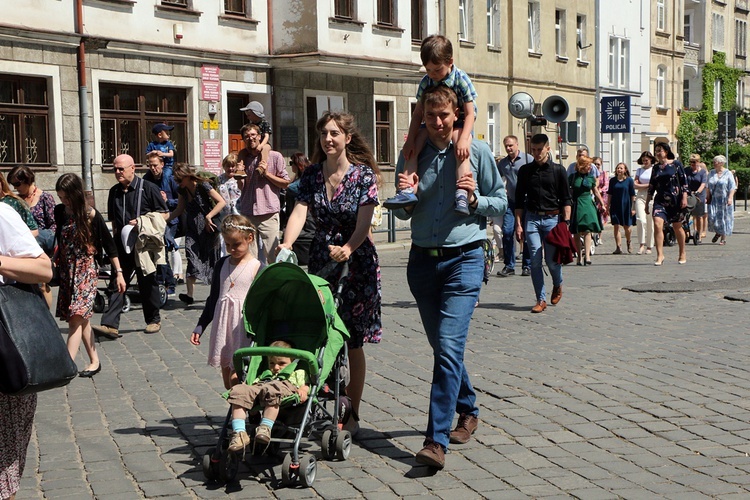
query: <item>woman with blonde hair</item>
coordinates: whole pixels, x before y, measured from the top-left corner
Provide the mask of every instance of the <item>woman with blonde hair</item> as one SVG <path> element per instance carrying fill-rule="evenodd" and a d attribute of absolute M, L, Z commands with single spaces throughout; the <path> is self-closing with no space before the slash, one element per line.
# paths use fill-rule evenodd
<path fill-rule="evenodd" d="M 593 159 L 585 155 L 577 157 L 576 172 L 568 177 L 568 181 L 573 201 L 570 228 L 571 233 L 577 233 L 576 242 L 578 254 L 577 265 L 591 265 L 590 255 L 592 242 L 592 233 L 598 233 L 602 231 L 602 226 L 598 217 L 597 209 L 592 198 L 592 193 L 599 204 L 603 207 L 606 215 L 606 205 L 598 189 L 598 179 L 590 175 Z"/>

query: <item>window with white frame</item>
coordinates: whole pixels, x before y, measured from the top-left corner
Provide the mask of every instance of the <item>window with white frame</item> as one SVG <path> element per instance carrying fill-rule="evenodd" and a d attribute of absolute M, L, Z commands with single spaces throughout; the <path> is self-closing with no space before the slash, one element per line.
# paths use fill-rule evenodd
<path fill-rule="evenodd" d="M 722 81 L 719 79 L 715 79 L 714 83 L 714 87 L 713 110 L 715 114 L 721 111 L 721 107 Z"/>
<path fill-rule="evenodd" d="M 683 29 L 684 41 L 686 44 L 690 44 L 694 43 L 693 36 L 694 36 L 693 23 L 693 12 L 689 12 L 684 15 Z"/>
<path fill-rule="evenodd" d="M 500 35 L 501 31 L 500 26 L 500 0 L 487 0 L 487 45 L 491 47 L 500 47 Z"/>
<path fill-rule="evenodd" d="M 745 106 L 745 81 L 741 78 L 737 81 L 736 98 L 736 103 L 740 110 L 744 110 Z"/>
<path fill-rule="evenodd" d="M 630 165 L 628 135 L 621 133 L 610 134 L 610 160 L 609 164 L 613 170 L 618 163 L 623 162 L 627 165 Z"/>
<path fill-rule="evenodd" d="M 690 107 L 690 80 L 686 78 L 683 82 L 683 108 L 685 109 L 689 109 Z"/>
<path fill-rule="evenodd" d="M 390 26 L 396 26 L 396 22 L 395 7 L 393 0 L 377 0 L 377 24 L 381 25 Z"/>
<path fill-rule="evenodd" d="M 494 155 L 500 152 L 498 135 L 496 125 L 496 119 L 499 119 L 499 105 L 494 103 L 492 104 L 488 104 L 487 125 L 487 141 Z"/>
<path fill-rule="evenodd" d="M 711 26 L 712 32 L 712 51 L 724 51 L 724 42 L 725 38 L 724 33 L 725 33 L 724 26 L 724 15 L 717 13 L 713 13 Z"/>
<path fill-rule="evenodd" d="M 389 101 L 375 101 L 375 146 L 376 160 L 378 164 L 387 165 L 393 164 L 392 127 L 392 109 L 393 103 Z"/>
<path fill-rule="evenodd" d="M 737 19 L 735 22 L 735 56 L 746 57 L 747 51 L 746 47 L 747 25 L 747 21 Z"/>
<path fill-rule="evenodd" d="M 658 66 L 657 71 L 656 87 L 657 105 L 658 108 L 666 108 L 667 99 L 666 98 L 666 67 L 662 66 Z"/>
<path fill-rule="evenodd" d="M 656 16 L 656 29 L 660 31 L 666 31 L 666 0 L 656 0 L 656 7 L 657 11 Z"/>
<path fill-rule="evenodd" d="M 576 119 L 578 138 L 578 144 L 587 144 L 587 140 L 586 135 L 587 131 L 586 122 L 586 108 L 576 108 Z"/>
<path fill-rule="evenodd" d="M 459 0 L 458 9 L 459 7 L 459 35 L 458 33 L 459 40 L 468 41 L 471 39 L 471 20 L 472 4 L 471 0 Z"/>
<path fill-rule="evenodd" d="M 586 16 L 579 13 L 576 17 L 577 59 L 579 61 L 587 61 L 587 49 L 588 47 L 586 33 Z"/>
<path fill-rule="evenodd" d="M 556 56 L 565 58 L 567 56 L 566 49 L 566 11 L 558 9 L 555 12 L 555 44 Z"/>
<path fill-rule="evenodd" d="M 535 1 L 528 3 L 528 51 L 534 53 L 541 53 L 541 43 L 540 20 L 540 3 Z"/>
<path fill-rule="evenodd" d="M 629 40 L 619 37 L 611 36 L 609 40 L 608 67 L 608 74 L 609 84 L 613 87 L 624 88 L 628 87 L 629 81 L 629 59 L 630 51 Z"/>

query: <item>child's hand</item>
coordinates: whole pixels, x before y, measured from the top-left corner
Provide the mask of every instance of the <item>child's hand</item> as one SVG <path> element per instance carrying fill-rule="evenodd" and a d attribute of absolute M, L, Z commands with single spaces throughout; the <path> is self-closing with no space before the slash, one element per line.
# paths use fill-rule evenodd
<path fill-rule="evenodd" d="M 309 388 L 307 385 L 303 385 L 298 389 L 298 393 L 300 400 L 301 404 L 307 400 L 309 393 Z"/>
<path fill-rule="evenodd" d="M 405 160 L 409 160 L 412 156 L 414 153 L 415 146 L 415 142 L 408 138 L 403 147 L 403 152 Z"/>
<path fill-rule="evenodd" d="M 196 345 L 200 345 L 200 335 L 198 332 L 194 331 L 191 336 L 190 341 L 191 344 Z"/>
<path fill-rule="evenodd" d="M 163 157 L 164 156 L 164 152 L 162 151 L 157 150 L 156 152 L 159 157 Z"/>
<path fill-rule="evenodd" d="M 470 145 L 471 139 L 459 139 L 456 145 L 456 155 L 458 159 L 462 162 L 466 160 L 469 156 L 470 152 Z"/>

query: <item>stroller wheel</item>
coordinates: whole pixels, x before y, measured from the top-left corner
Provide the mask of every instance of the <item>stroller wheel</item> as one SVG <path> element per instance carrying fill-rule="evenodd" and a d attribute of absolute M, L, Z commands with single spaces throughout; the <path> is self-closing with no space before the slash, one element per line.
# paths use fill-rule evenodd
<path fill-rule="evenodd" d="M 338 436 L 335 436 L 332 429 L 328 429 L 323 432 L 321 445 L 322 453 L 323 458 L 327 460 L 334 460 L 337 451 L 336 446 Z"/>
<path fill-rule="evenodd" d="M 93 311 L 96 313 L 101 313 L 105 310 L 106 304 L 106 302 L 104 296 L 99 292 L 97 292 L 94 301 L 93 307 Z"/>
<path fill-rule="evenodd" d="M 123 303 L 122 312 L 125 313 L 129 312 L 131 307 L 131 301 L 130 297 L 126 294 L 124 294 L 123 299 Z"/>
<path fill-rule="evenodd" d="M 168 295 L 167 288 L 163 285 L 158 285 L 160 303 L 160 307 L 164 307 L 166 304 L 168 300 Z"/>
<path fill-rule="evenodd" d="M 284 457 L 281 470 L 282 474 L 282 485 L 287 486 L 291 486 L 295 479 L 295 475 L 292 471 L 292 457 L 291 453 L 287 453 Z"/>
<path fill-rule="evenodd" d="M 203 456 L 202 462 L 202 466 L 204 477 L 208 480 L 212 481 L 218 479 L 218 463 L 212 462 L 212 457 L 215 451 L 215 448 L 209 448 Z"/>
<path fill-rule="evenodd" d="M 229 483 L 234 481 L 237 475 L 239 466 L 239 460 L 236 454 L 225 450 L 222 454 L 218 469 L 219 479 L 224 483 Z"/>
<path fill-rule="evenodd" d="M 300 457 L 299 472 L 300 483 L 305 487 L 312 487 L 316 477 L 317 469 L 317 463 L 315 458 L 312 454 L 306 453 Z"/>
<path fill-rule="evenodd" d="M 347 460 L 350 453 L 352 444 L 352 440 L 351 433 L 345 430 L 340 432 L 336 438 L 336 458 L 341 461 Z"/>

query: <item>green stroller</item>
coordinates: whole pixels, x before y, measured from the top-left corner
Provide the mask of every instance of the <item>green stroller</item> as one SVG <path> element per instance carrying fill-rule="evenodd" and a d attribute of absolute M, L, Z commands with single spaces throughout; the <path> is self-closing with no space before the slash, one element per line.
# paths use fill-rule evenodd
<path fill-rule="evenodd" d="M 347 399 L 343 391 L 347 360 L 346 340 L 350 337 L 337 312 L 343 281 L 348 272 L 348 265 L 326 266 L 322 275 L 329 269 L 340 268 L 341 272 L 333 291 L 326 279 L 305 273 L 298 265 L 283 262 L 270 265 L 258 273 L 245 299 L 243 314 L 246 332 L 253 340 L 252 346 L 237 350 L 233 357 L 235 371 L 244 383 L 250 383 L 266 369 L 268 356 L 285 356 L 297 361 L 297 367 L 305 370 L 309 377 L 309 398 L 302 404 L 296 394 L 282 400 L 280 413 L 272 432 L 268 453 L 277 455 L 282 444 L 292 444 L 291 451 L 285 454 L 282 465 L 282 485 L 301 484 L 306 487 L 312 486 L 317 472 L 316 458 L 311 452 L 300 453 L 300 445 L 303 437 L 321 436 L 322 456 L 326 459 L 347 460 L 352 442 L 351 433 L 341 428 L 346 417 Z M 209 449 L 203 457 L 203 471 L 206 479 L 230 482 L 236 478 L 242 454 L 228 451 L 231 416 L 230 408 L 216 448 Z M 261 414 L 252 410 L 247 433 L 253 437 Z M 274 340 L 286 340 L 296 348 L 267 347 Z"/>

